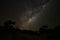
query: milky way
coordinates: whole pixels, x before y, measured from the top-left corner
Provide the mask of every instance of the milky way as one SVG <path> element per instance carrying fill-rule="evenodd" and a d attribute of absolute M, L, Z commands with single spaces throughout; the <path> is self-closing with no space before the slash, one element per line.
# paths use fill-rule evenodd
<path fill-rule="evenodd" d="M 59 6 L 60 1 L 59 0 L 17 0 L 17 1 L 14 1 L 14 0 L 9 0 L 8 3 L 7 0 L 6 1 L 2 1 L 1 5 L 2 4 L 1 7 L 0 7 L 1 9 L 0 10 L 2 11 L 0 12 L 0 25 L 2 25 L 4 21 L 6 21 L 6 20 L 13 20 L 13 21 L 16 21 L 16 26 L 17 26 L 17 28 L 19 28 L 19 29 L 25 29 L 25 30 L 33 30 L 33 31 L 39 30 L 40 27 L 42 27 L 42 25 L 46 25 L 49 26 L 49 28 L 54 28 L 54 26 L 56 26 L 56 25 L 60 25 L 60 18 L 59 17 L 60 17 L 60 14 L 59 13 L 60 11 L 59 11 L 60 9 L 59 8 L 60 8 Z M 3 6 L 2 6 L 3 5 Z M 59 10 L 58 10 L 59 9 Z"/>
<path fill-rule="evenodd" d="M 49 14 L 48 14 L 49 13 L 48 10 L 50 10 L 50 8 L 54 7 L 56 2 L 55 1 L 53 2 L 53 0 L 46 0 L 47 1 L 43 0 L 39 6 L 34 7 L 32 6 L 31 9 L 29 9 L 27 8 L 28 10 L 25 11 L 25 14 L 24 17 L 22 17 L 23 19 L 20 19 L 23 20 L 22 22 L 22 26 L 21 26 L 22 29 L 27 29 L 27 30 L 38 30 L 38 28 L 40 28 L 41 27 L 41 23 L 42 25 L 47 25 L 50 26 L 50 25 L 54 25 L 54 23 L 49 24 L 50 23 L 48 20 L 50 17 L 49 17 Z M 50 16 L 53 16 L 52 18 L 54 18 L 54 16 L 53 16 L 54 14 L 53 14 L 52 15 L 50 14 Z M 40 25 L 40 27 L 37 27 L 37 25 Z M 52 21 L 51 22 L 53 21 L 54 19 L 52 19 Z M 53 4 L 51 5 L 51 4 Z M 51 6 L 49 7 L 49 6 Z M 53 6 L 52 6 L 53 5 Z M 48 13 L 47 12 L 48 12 Z M 46 13 L 47 13 L 47 14 Z M 23 19 L 24 19 L 24 20 Z M 44 20 L 44 21 L 43 21 Z M 48 24 L 47 23 L 48 23 Z"/>
<path fill-rule="evenodd" d="M 23 29 L 32 29 L 34 27 L 34 25 L 37 26 L 35 25 L 36 24 L 36 22 L 39 15 L 40 15 L 40 10 L 37 11 L 36 10 L 32 10 L 28 12 L 28 15 L 24 16 L 24 19 L 21 19 L 21 20 L 24 20 L 22 21 L 22 27 L 23 27 Z M 34 11 L 32 12 L 32 11 Z M 28 16 L 28 15 L 30 15 Z M 28 28 L 28 27 L 30 27 Z M 38 12 L 39 11 L 39 12 Z"/>
<path fill-rule="evenodd" d="M 24 17 L 21 18 L 24 18 L 20 20 L 24 20 L 22 22 L 22 27 L 21 25 L 22 29 L 26 29 L 30 30 L 31 29 L 35 30 L 36 24 L 38 24 L 38 17 L 40 17 L 42 9 L 43 11 L 44 9 L 47 5 L 43 4 L 45 5 L 40 5 L 38 8 L 38 5 L 35 9 L 33 6 L 31 10 L 29 10 L 29 9 L 25 11 L 25 16 L 23 13 Z M 47 3 L 46 2 L 46 4 L 47 4 Z"/>

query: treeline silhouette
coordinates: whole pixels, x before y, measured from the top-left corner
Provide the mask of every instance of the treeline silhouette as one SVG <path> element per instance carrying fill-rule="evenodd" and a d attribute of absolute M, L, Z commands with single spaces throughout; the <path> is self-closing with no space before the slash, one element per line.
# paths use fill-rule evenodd
<path fill-rule="evenodd" d="M 5 22 L 4 21 L 4 26 L 0 26 L 0 40 L 59 40 L 60 39 L 59 35 L 60 37 L 60 26 L 57 26 L 53 29 L 45 29 L 49 27 L 45 25 L 43 25 L 39 30 L 39 32 L 34 32 L 30 30 L 24 30 L 16 29 L 12 26 L 15 25 L 15 22 L 14 22 L 10 20 L 9 20 Z"/>

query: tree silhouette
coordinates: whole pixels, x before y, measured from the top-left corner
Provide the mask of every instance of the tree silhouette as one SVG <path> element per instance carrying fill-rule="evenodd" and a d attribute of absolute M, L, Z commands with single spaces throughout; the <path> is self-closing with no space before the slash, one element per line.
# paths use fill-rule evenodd
<path fill-rule="evenodd" d="M 39 33 L 42 34 L 45 32 L 46 32 L 47 29 L 45 29 L 49 27 L 45 25 L 44 25 L 39 29 Z"/>
<path fill-rule="evenodd" d="M 14 29 L 13 26 L 13 25 L 16 23 L 11 21 L 11 20 L 7 20 L 9 21 L 4 22 L 4 28 L 7 29 Z"/>
<path fill-rule="evenodd" d="M 45 25 L 41 26 L 44 28 L 48 28 L 49 27 Z"/>

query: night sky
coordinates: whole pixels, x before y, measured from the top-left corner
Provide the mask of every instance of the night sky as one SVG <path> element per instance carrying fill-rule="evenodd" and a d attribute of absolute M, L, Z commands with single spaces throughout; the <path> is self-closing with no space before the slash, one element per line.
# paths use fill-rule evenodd
<path fill-rule="evenodd" d="M 49 28 L 53 28 L 57 25 L 60 25 L 60 16 L 59 7 L 60 9 L 59 4 L 59 0 L 7 0 L 3 1 L 4 0 L 0 1 L 2 2 L 0 6 L 2 6 L 0 8 L 1 12 L 0 13 L 0 25 L 3 25 L 3 22 L 7 20 L 12 20 L 16 22 L 16 26 L 19 26 L 16 28 L 28 30 L 34 30 L 32 31 L 40 30 L 38 29 L 44 25 L 50 26 L 49 27 Z"/>

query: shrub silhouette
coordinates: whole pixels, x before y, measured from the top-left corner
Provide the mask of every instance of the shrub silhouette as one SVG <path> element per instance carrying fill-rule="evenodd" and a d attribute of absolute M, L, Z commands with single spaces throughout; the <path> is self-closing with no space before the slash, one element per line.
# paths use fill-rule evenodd
<path fill-rule="evenodd" d="M 7 29 L 14 29 L 13 25 L 16 23 L 11 21 L 11 20 L 7 20 L 9 21 L 4 22 L 4 28 Z"/>

